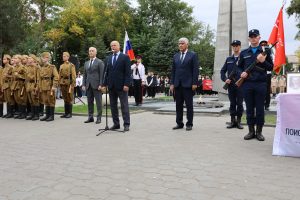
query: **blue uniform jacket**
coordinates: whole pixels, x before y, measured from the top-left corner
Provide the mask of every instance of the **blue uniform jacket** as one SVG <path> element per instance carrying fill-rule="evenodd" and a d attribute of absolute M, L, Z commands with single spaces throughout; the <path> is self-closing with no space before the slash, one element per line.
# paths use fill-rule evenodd
<path fill-rule="evenodd" d="M 267 54 L 267 56 L 265 62 L 261 63 L 257 63 L 256 66 L 261 69 L 254 68 L 251 72 L 250 75 L 246 80 L 248 82 L 266 82 L 267 76 L 267 75 L 266 71 L 270 71 L 273 70 L 273 62 L 270 54 Z M 257 56 L 262 52 L 263 52 L 262 48 L 259 46 L 255 54 L 252 52 L 251 47 L 242 51 L 239 57 L 238 63 L 238 67 L 239 73 L 240 74 L 246 70 L 252 63 L 256 61 Z"/>
<path fill-rule="evenodd" d="M 227 58 L 220 72 L 221 73 L 221 77 L 222 81 L 226 82 L 225 81 L 229 78 L 229 76 L 234 69 L 235 71 L 235 75 L 233 77 L 234 80 L 232 81 L 236 82 L 239 78 L 239 72 L 238 74 L 239 70 L 237 68 L 237 58 L 236 60 L 233 54 L 232 56 L 228 57 Z M 227 71 L 227 75 L 226 73 Z M 232 85 L 231 83 L 230 85 Z"/>
<path fill-rule="evenodd" d="M 197 85 L 198 81 L 199 69 L 199 65 L 198 58 L 196 53 L 191 51 L 187 51 L 187 53 L 182 63 L 181 64 L 180 59 L 181 53 L 179 52 L 174 55 L 173 60 L 171 79 L 171 84 L 175 86 L 173 87 L 177 87 L 180 85 L 184 88 L 191 88 L 193 84 L 194 85 Z"/>

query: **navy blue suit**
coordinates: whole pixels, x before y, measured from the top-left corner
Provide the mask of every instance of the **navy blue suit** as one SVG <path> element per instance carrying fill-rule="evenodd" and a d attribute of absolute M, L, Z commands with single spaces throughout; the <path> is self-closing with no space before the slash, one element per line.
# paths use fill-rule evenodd
<path fill-rule="evenodd" d="M 252 71 L 242 86 L 242 88 L 246 105 L 247 123 L 249 125 L 255 125 L 264 126 L 264 104 L 267 88 L 267 71 L 273 70 L 273 62 L 271 57 L 268 53 L 265 62 L 256 64 L 257 67 Z M 254 54 L 251 47 L 242 51 L 239 58 L 238 64 L 238 68 L 240 73 L 246 70 L 246 69 L 251 63 L 255 62 L 258 55 L 262 52 L 262 48 L 259 46 L 256 52 Z"/>
<path fill-rule="evenodd" d="M 232 56 L 228 57 L 227 58 L 220 72 L 221 74 L 221 80 L 225 82 L 228 78 L 228 77 L 232 72 L 232 70 L 235 74 L 233 77 L 233 79 L 229 85 L 228 90 L 228 95 L 230 102 L 230 107 L 229 112 L 230 110 L 230 115 L 234 117 L 237 116 L 237 117 L 241 117 L 243 113 L 243 97 L 242 90 L 235 85 L 235 82 L 239 79 L 239 75 L 237 67 L 237 62 L 238 58 L 235 58 L 233 54 Z"/>
<path fill-rule="evenodd" d="M 110 103 L 113 121 L 114 125 L 120 125 L 118 109 L 118 97 L 120 100 L 121 108 L 124 125 L 129 126 L 130 124 L 130 120 L 128 102 L 128 92 L 123 92 L 123 87 L 125 86 L 129 87 L 131 82 L 131 67 L 130 60 L 128 56 L 120 52 L 118 57 L 114 65 L 112 62 L 113 55 L 109 56 L 106 60 L 105 65 L 106 63 L 106 70 L 104 82 L 104 86 L 108 86 L 109 91 Z"/>
<path fill-rule="evenodd" d="M 185 56 L 183 62 L 180 62 L 181 52 L 176 53 L 173 58 L 172 70 L 171 79 L 171 85 L 174 85 L 175 89 L 176 109 L 176 122 L 179 126 L 183 126 L 183 103 L 185 102 L 187 110 L 187 121 L 186 126 L 193 126 L 193 96 L 192 85 L 197 85 L 198 81 L 199 69 L 199 63 L 198 58 L 196 53 L 188 50 Z"/>

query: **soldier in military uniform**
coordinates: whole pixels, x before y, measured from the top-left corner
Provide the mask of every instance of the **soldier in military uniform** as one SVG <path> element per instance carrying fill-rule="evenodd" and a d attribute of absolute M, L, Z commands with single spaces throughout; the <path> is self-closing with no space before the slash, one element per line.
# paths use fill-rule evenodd
<path fill-rule="evenodd" d="M 41 101 L 46 107 L 46 114 L 42 119 L 41 117 L 40 121 L 45 121 L 49 122 L 54 120 L 54 114 L 56 99 L 55 95 L 58 84 L 58 80 L 59 78 L 57 70 L 55 66 L 50 64 L 49 61 L 51 57 L 49 52 L 43 52 L 41 56 L 42 66 L 41 65 L 40 76 L 40 87 L 39 87 L 41 94 Z"/>
<path fill-rule="evenodd" d="M 29 115 L 26 119 L 27 120 L 38 120 L 39 118 L 39 93 L 40 73 L 40 69 L 37 63 L 38 61 L 37 57 L 35 55 L 31 54 L 30 54 L 28 58 L 27 70 L 26 83 L 26 90 L 28 98 L 28 99 L 31 109 L 30 108 L 31 111 Z"/>
<path fill-rule="evenodd" d="M 228 128 L 232 128 L 236 127 L 239 129 L 243 129 L 242 125 L 241 124 L 241 119 L 243 112 L 243 99 L 242 90 L 235 85 L 235 81 L 239 80 L 238 72 L 236 64 L 240 53 L 241 46 L 241 42 L 238 40 L 234 40 L 231 44 L 233 52 L 233 55 L 227 58 L 220 72 L 221 74 L 221 78 L 225 83 L 229 84 L 228 89 L 228 95 L 230 102 L 230 109 L 231 122 L 229 126 L 226 127 Z M 226 73 L 227 71 L 227 75 L 226 77 Z M 233 77 L 228 77 L 231 76 Z"/>
<path fill-rule="evenodd" d="M 14 118 L 19 119 L 25 119 L 26 117 L 27 97 L 25 86 L 26 72 L 26 68 L 21 63 L 22 56 L 20 55 L 14 55 L 13 57 L 15 66 L 13 69 L 12 73 L 13 75 L 13 81 L 11 87 L 13 94 L 15 102 L 18 104 L 19 112 L 19 114 Z"/>
<path fill-rule="evenodd" d="M 246 80 L 242 86 L 245 101 L 246 105 L 247 121 L 249 132 L 243 139 L 248 140 L 255 138 L 260 141 L 266 140 L 262 134 L 262 130 L 264 123 L 264 102 L 266 94 L 267 86 L 267 71 L 273 70 L 273 62 L 270 54 L 262 54 L 263 50 L 261 46 L 259 46 L 260 36 L 259 30 L 255 29 L 249 30 L 249 35 L 250 47 L 242 51 L 239 58 L 238 63 L 238 67 L 242 73 L 240 76 Z M 256 65 L 251 72 L 251 74 L 245 71 L 250 65 L 256 61 Z M 256 126 L 256 132 L 255 129 L 255 124 Z"/>
<path fill-rule="evenodd" d="M 59 73 L 59 83 L 64 101 L 64 103 L 65 113 L 60 117 L 63 118 L 71 118 L 72 116 L 72 106 L 74 95 L 74 89 L 76 82 L 76 73 L 75 66 L 70 62 L 69 61 L 70 56 L 68 52 L 64 52 L 63 55 L 63 59 L 64 63 L 60 66 Z"/>
<path fill-rule="evenodd" d="M 12 97 L 11 92 L 12 76 L 13 66 L 10 65 L 11 57 L 10 55 L 5 54 L 3 58 L 4 70 L 3 68 L 2 79 L 2 91 L 4 95 L 4 99 L 7 104 L 7 114 L 3 117 L 7 118 L 11 118 L 13 117 L 13 113 L 15 102 L 13 96 Z"/>
<path fill-rule="evenodd" d="M 3 72 L 3 68 L 0 64 L 0 117 L 4 116 L 3 115 L 3 109 L 4 97 L 2 87 L 2 81 L 3 83 L 2 78 Z"/>

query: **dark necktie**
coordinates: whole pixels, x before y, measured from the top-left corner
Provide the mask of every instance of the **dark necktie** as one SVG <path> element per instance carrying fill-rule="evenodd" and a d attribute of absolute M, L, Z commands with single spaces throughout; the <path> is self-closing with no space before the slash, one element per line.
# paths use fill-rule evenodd
<path fill-rule="evenodd" d="M 135 73 L 137 76 L 138 74 L 138 68 L 137 66 Z"/>
<path fill-rule="evenodd" d="M 91 58 L 89 68 L 91 68 L 93 62 L 93 58 L 92 60 Z"/>
<path fill-rule="evenodd" d="M 112 65 L 113 63 L 113 66 L 115 66 L 117 55 L 118 54 L 114 53 L 113 61 Z"/>
<path fill-rule="evenodd" d="M 180 62 L 183 63 L 184 57 L 184 53 L 181 54 Z"/>

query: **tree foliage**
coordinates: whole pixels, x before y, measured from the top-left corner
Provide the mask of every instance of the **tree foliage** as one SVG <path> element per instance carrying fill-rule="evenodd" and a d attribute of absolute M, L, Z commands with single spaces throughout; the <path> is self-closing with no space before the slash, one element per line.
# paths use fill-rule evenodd
<path fill-rule="evenodd" d="M 214 35 L 210 28 L 205 26 L 201 22 L 197 22 L 192 16 L 193 9 L 181 0 L 137 0 L 137 7 L 132 7 L 129 0 L 12 0 L 0 1 L 0 5 L 3 11 L 0 14 L 2 24 L 6 24 L 6 26 L 1 26 L 1 48 L 24 54 L 33 53 L 37 54 L 45 50 L 50 51 L 53 55 L 55 64 L 59 65 L 61 61 L 61 56 L 63 51 L 69 51 L 72 55 L 76 55 L 82 64 L 88 55 L 88 49 L 91 45 L 97 48 L 98 55 L 102 60 L 106 55 L 112 40 L 119 40 L 122 46 L 125 30 L 127 30 L 135 53 L 142 55 L 144 65 L 157 73 L 168 73 L 170 69 L 173 56 L 177 49 L 177 42 L 180 37 L 187 37 L 190 41 L 190 48 L 198 53 L 201 66 L 211 69 L 213 65 L 214 47 L 213 41 Z M 11 21 L 18 23 L 18 25 L 7 22 Z"/>
<path fill-rule="evenodd" d="M 287 12 L 290 17 L 292 15 L 295 14 L 296 18 L 298 21 L 297 27 L 300 29 L 300 0 L 291 0 L 290 6 L 286 9 Z M 298 30 L 298 33 L 296 37 L 297 38 L 299 39 L 300 37 L 300 33 Z"/>

